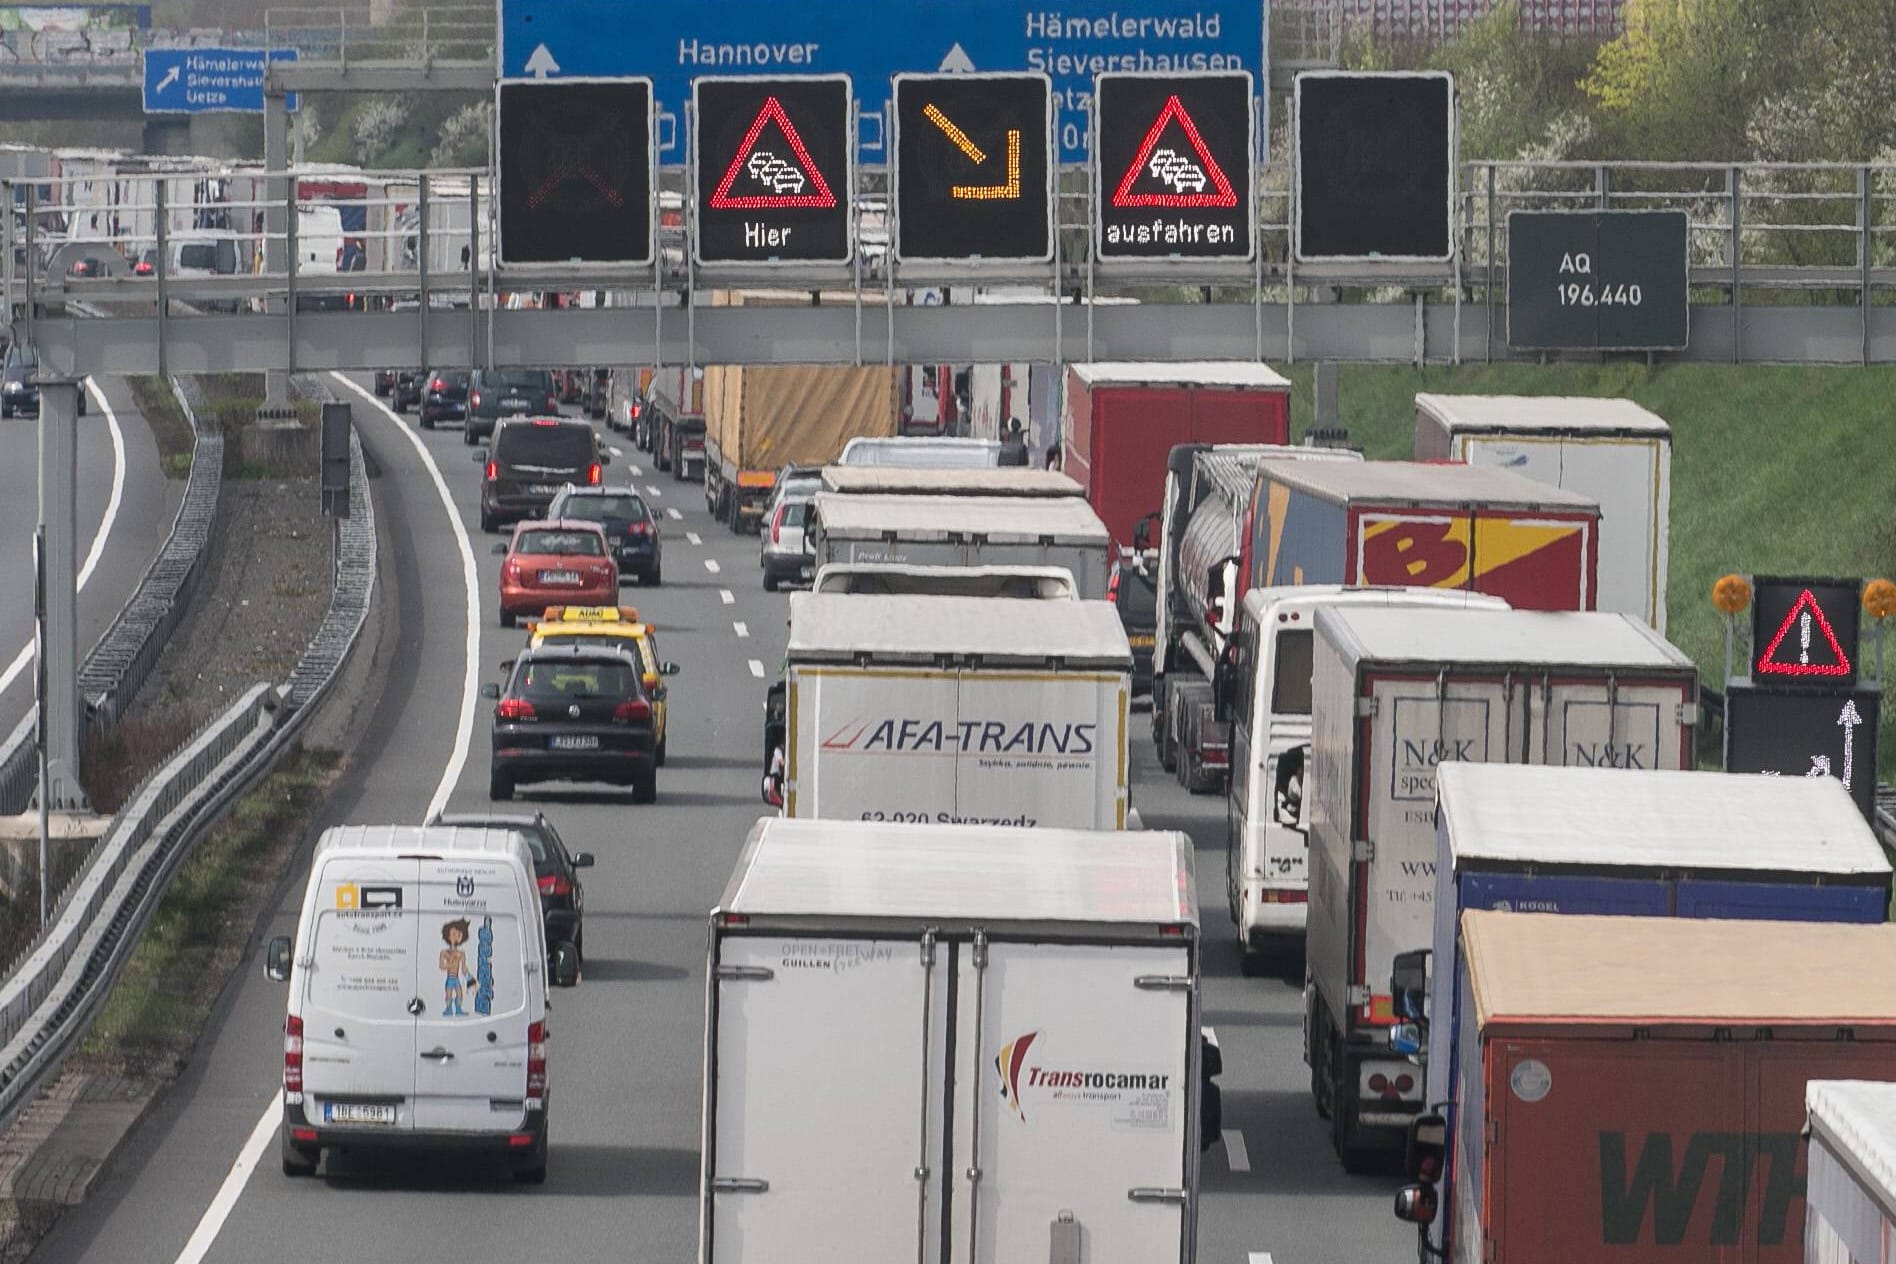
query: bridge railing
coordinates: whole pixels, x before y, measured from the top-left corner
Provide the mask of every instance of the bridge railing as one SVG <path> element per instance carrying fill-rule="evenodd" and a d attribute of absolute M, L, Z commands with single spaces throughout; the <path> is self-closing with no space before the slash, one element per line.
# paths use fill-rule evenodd
<path fill-rule="evenodd" d="M 428 64 L 440 62 L 493 62 L 496 53 L 494 6 L 449 3 L 404 7 L 389 21 L 371 25 L 359 8 L 302 6 L 269 8 L 265 12 L 264 30 L 267 47 L 297 49 L 299 63 L 329 64 L 374 63 Z"/>

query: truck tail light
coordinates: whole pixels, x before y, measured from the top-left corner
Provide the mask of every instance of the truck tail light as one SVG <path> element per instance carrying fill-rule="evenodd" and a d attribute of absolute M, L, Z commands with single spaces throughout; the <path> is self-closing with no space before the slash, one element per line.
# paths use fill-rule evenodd
<path fill-rule="evenodd" d="M 572 893 L 572 884 L 564 877 L 556 873 L 538 877 L 537 884 L 542 896 L 553 897 L 569 897 Z"/>
<path fill-rule="evenodd" d="M 788 506 L 780 503 L 773 516 L 771 527 L 771 538 L 773 545 L 781 542 L 781 529 L 783 521 L 786 515 Z"/>
<path fill-rule="evenodd" d="M 543 1020 L 530 1024 L 528 1038 L 526 1087 L 527 1109 L 532 1110 L 542 1109 L 547 1087 L 547 1072 L 546 1043 L 548 1035 L 547 1025 Z"/>
<path fill-rule="evenodd" d="M 615 707 L 612 718 L 617 722 L 626 722 L 650 718 L 652 714 L 651 704 L 642 697 L 622 702 Z"/>
<path fill-rule="evenodd" d="M 299 1093 L 303 1092 L 303 1039 L 304 1025 L 301 1016 L 290 1015 L 285 1020 L 283 1088 L 288 1093 Z"/>
<path fill-rule="evenodd" d="M 496 714 L 500 719 L 514 721 L 537 720 L 537 713 L 532 704 L 523 698 L 508 697 L 500 700 L 496 708 Z"/>

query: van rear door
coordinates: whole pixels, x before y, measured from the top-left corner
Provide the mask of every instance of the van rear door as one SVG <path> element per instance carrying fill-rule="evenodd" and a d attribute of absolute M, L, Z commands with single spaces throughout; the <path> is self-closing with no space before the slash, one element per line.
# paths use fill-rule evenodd
<path fill-rule="evenodd" d="M 423 993 L 418 944 L 420 895 L 418 866 L 414 860 L 336 856 L 324 866 L 308 944 L 301 946 L 304 986 L 300 1010 L 304 1026 L 304 1086 L 307 1116 L 317 1127 L 413 1130 L 415 1007 Z"/>
<path fill-rule="evenodd" d="M 534 923 L 523 923 L 524 911 L 538 919 L 537 895 L 512 863 L 496 858 L 452 856 L 419 860 L 419 960 L 423 1009 L 416 1025 L 412 1060 L 415 1077 L 415 1128 L 427 1132 L 509 1132 L 524 1122 L 529 1023 L 542 1012 L 534 993 L 544 987 L 544 964 Z"/>

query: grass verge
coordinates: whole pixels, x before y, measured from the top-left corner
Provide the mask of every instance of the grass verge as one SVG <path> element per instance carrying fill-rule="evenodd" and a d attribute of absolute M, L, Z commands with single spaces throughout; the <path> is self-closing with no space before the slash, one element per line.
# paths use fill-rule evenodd
<path fill-rule="evenodd" d="M 172 881 L 153 918 L 75 1058 L 81 1069 L 166 1080 L 183 1067 L 229 974 L 240 959 L 253 927 L 252 911 L 265 905 L 301 842 L 317 807 L 340 771 L 343 756 L 331 749 L 303 749 L 293 754 L 238 802 L 196 849 Z"/>
<path fill-rule="evenodd" d="M 1709 601 L 1714 580 L 1727 572 L 1892 577 L 1896 569 L 1896 468 L 1889 456 L 1888 402 L 1896 395 L 1896 368 L 1680 365 L 1650 370 L 1640 363 L 1594 365 L 1343 366 L 1338 378 L 1339 418 L 1372 459 L 1405 459 L 1413 454 L 1414 394 L 1421 392 L 1629 397 L 1670 422 L 1674 436 L 1668 615 L 1668 637 L 1694 658 L 1709 684 L 1723 677 L 1723 622 Z M 1878 771 L 1886 779 L 1896 773 L 1896 680 L 1894 670 L 1886 682 Z M 1301 365 L 1291 371 L 1294 434 L 1312 422 L 1312 372 Z"/>
<path fill-rule="evenodd" d="M 136 403 L 151 429 L 160 454 L 161 466 L 166 478 L 181 479 L 188 477 L 195 444 L 194 431 L 165 378 L 157 376 L 136 376 L 129 379 Z"/>

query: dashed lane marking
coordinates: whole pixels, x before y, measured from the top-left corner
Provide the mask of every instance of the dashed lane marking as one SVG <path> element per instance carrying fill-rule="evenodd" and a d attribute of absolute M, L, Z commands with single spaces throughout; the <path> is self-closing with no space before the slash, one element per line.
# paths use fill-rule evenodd
<path fill-rule="evenodd" d="M 623 450 L 617 446 L 609 445 L 608 450 L 615 457 L 620 457 L 624 455 Z"/>
<path fill-rule="evenodd" d="M 663 494 L 662 490 L 655 484 L 647 484 L 646 489 L 649 494 L 655 497 L 661 497 Z"/>
<path fill-rule="evenodd" d="M 667 507 L 666 512 L 670 519 L 676 521 L 680 521 L 684 518 L 681 511 L 675 507 Z"/>
<path fill-rule="evenodd" d="M 1234 1129 L 1223 1129 L 1222 1136 L 1230 1170 L 1235 1173 L 1245 1173 L 1251 1170 L 1246 1143 L 1241 1131 Z"/>
<path fill-rule="evenodd" d="M 720 565 L 716 559 L 706 558 L 704 564 L 707 571 L 713 574 L 719 573 L 721 569 Z"/>
<path fill-rule="evenodd" d="M 760 660 L 752 659 L 747 662 L 752 675 L 759 679 L 764 678 L 765 673 L 763 664 Z"/>
<path fill-rule="evenodd" d="M 721 589 L 719 594 L 722 604 L 729 605 L 734 604 L 735 600 L 734 593 L 730 590 L 725 590 Z"/>
<path fill-rule="evenodd" d="M 736 635 L 740 638 L 748 638 L 750 634 L 747 624 L 741 621 L 734 621 L 733 626 Z"/>
<path fill-rule="evenodd" d="M 697 532 L 686 532 L 687 539 L 693 546 L 702 545 L 702 538 Z"/>

